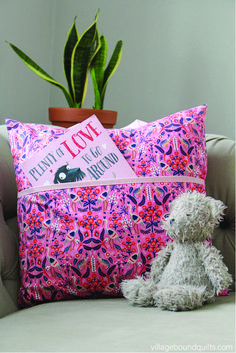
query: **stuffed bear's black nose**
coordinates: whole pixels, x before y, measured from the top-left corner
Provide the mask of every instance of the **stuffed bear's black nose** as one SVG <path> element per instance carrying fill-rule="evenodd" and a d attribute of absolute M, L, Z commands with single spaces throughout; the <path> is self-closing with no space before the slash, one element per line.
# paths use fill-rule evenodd
<path fill-rule="evenodd" d="M 170 220 L 170 225 L 172 225 L 175 221 L 174 217 L 173 219 Z"/>

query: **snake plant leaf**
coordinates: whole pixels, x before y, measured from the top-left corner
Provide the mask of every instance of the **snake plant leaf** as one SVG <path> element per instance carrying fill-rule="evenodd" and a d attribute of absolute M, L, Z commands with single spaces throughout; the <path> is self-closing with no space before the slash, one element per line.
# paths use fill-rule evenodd
<path fill-rule="evenodd" d="M 105 71 L 104 76 L 103 84 L 103 88 L 101 96 L 101 109 L 103 109 L 104 100 L 106 88 L 108 83 L 108 81 L 112 75 L 116 70 L 120 62 L 122 55 L 123 41 L 121 40 L 119 40 L 116 45 L 110 60 Z"/>
<path fill-rule="evenodd" d="M 69 90 L 71 96 L 73 96 L 72 86 L 71 81 L 71 57 L 75 46 L 79 39 L 79 35 L 77 31 L 76 24 L 76 18 L 75 16 L 74 21 L 68 33 L 67 40 L 65 44 L 63 58 L 63 64 L 64 72 L 67 82 Z"/>
<path fill-rule="evenodd" d="M 14 51 L 20 58 L 25 64 L 25 65 L 38 75 L 40 77 L 46 81 L 56 86 L 62 90 L 64 94 L 69 106 L 71 107 L 73 106 L 73 102 L 71 97 L 69 93 L 65 87 L 57 81 L 45 71 L 34 61 L 15 45 L 7 41 L 6 41 Z"/>
<path fill-rule="evenodd" d="M 94 109 L 100 109 L 101 105 L 101 92 L 102 94 L 104 75 L 107 56 L 107 42 L 103 34 L 100 38 L 101 45 L 100 48 L 97 53 L 94 57 L 91 64 L 90 72 L 93 83 L 94 90 L 95 102 Z"/>
<path fill-rule="evenodd" d="M 93 109 L 100 109 L 101 103 L 101 97 L 99 89 L 95 75 L 95 71 L 93 70 L 90 71 L 90 72 L 93 84 L 94 92 L 94 104 Z"/>
<path fill-rule="evenodd" d="M 97 21 L 100 10 L 100 8 L 99 8 L 96 13 L 95 17 L 95 21 Z"/>
<path fill-rule="evenodd" d="M 100 40 L 97 28 L 96 19 L 93 24 L 86 30 L 80 38 L 75 47 L 72 54 L 71 81 L 72 84 L 73 98 L 76 107 L 82 107 L 85 98 L 87 87 L 88 72 L 90 67 L 90 63 L 100 47 Z"/>

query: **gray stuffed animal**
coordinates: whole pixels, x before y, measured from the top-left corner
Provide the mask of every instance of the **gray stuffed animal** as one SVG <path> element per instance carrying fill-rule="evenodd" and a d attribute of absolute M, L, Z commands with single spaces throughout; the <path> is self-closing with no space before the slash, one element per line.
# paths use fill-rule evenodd
<path fill-rule="evenodd" d="M 163 224 L 163 228 L 173 240 L 173 242 L 169 242 L 165 248 L 160 251 L 157 257 L 153 261 L 150 273 L 147 274 L 146 278 L 138 277 L 135 279 L 126 280 L 121 283 L 121 289 L 125 297 L 133 304 L 137 304 L 143 306 L 156 306 L 160 308 L 173 311 L 188 310 L 199 308 L 204 304 L 214 302 L 215 295 L 228 288 L 232 281 L 232 278 L 223 262 L 219 251 L 214 247 L 203 241 L 210 238 L 216 225 L 221 221 L 224 213 L 225 206 L 222 202 L 195 191 L 191 192 L 186 192 L 177 197 L 170 205 L 170 213 Z"/>

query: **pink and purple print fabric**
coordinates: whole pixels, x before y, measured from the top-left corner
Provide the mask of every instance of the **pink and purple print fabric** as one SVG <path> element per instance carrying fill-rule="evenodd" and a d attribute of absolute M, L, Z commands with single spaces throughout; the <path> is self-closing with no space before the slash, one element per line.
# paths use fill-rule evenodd
<path fill-rule="evenodd" d="M 27 307 L 43 302 L 86 297 L 121 296 L 120 285 L 122 280 L 145 274 L 149 269 L 152 260 L 170 240 L 159 224 L 168 212 L 170 202 L 179 194 L 187 190 L 197 190 L 205 194 L 205 181 L 207 169 L 207 162 L 205 144 L 205 119 L 207 106 L 203 105 L 177 113 L 133 129 L 129 128 L 109 130 L 109 134 L 137 176 L 131 180 L 125 180 L 116 184 L 112 183 L 84 185 L 79 182 L 57 188 L 49 187 L 43 191 L 33 188 L 21 169 L 21 163 L 41 150 L 52 141 L 66 132 L 65 129 L 35 124 L 26 124 L 10 119 L 6 121 L 15 169 L 18 192 L 18 220 L 20 237 L 19 252 L 21 283 L 19 295 L 19 307 Z"/>

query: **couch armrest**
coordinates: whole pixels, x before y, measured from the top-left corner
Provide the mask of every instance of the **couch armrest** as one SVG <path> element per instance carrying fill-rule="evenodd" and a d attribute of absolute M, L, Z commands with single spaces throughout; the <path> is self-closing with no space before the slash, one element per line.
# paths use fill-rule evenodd
<path fill-rule="evenodd" d="M 0 317 L 17 310 L 17 299 L 19 287 L 18 249 L 18 238 L 16 214 L 17 212 L 17 194 L 14 169 L 13 164 L 13 160 L 11 155 L 7 131 L 5 126 L 0 126 Z"/>
<path fill-rule="evenodd" d="M 208 195 L 223 201 L 227 207 L 225 214 L 224 219 L 214 233 L 213 243 L 221 252 L 224 258 L 224 261 L 230 272 L 233 276 L 234 282 L 231 289 L 235 291 L 235 152 L 236 142 L 226 137 L 217 135 L 207 134 L 206 136 L 206 140 L 208 164 L 208 170 L 206 182 L 206 190 Z"/>

